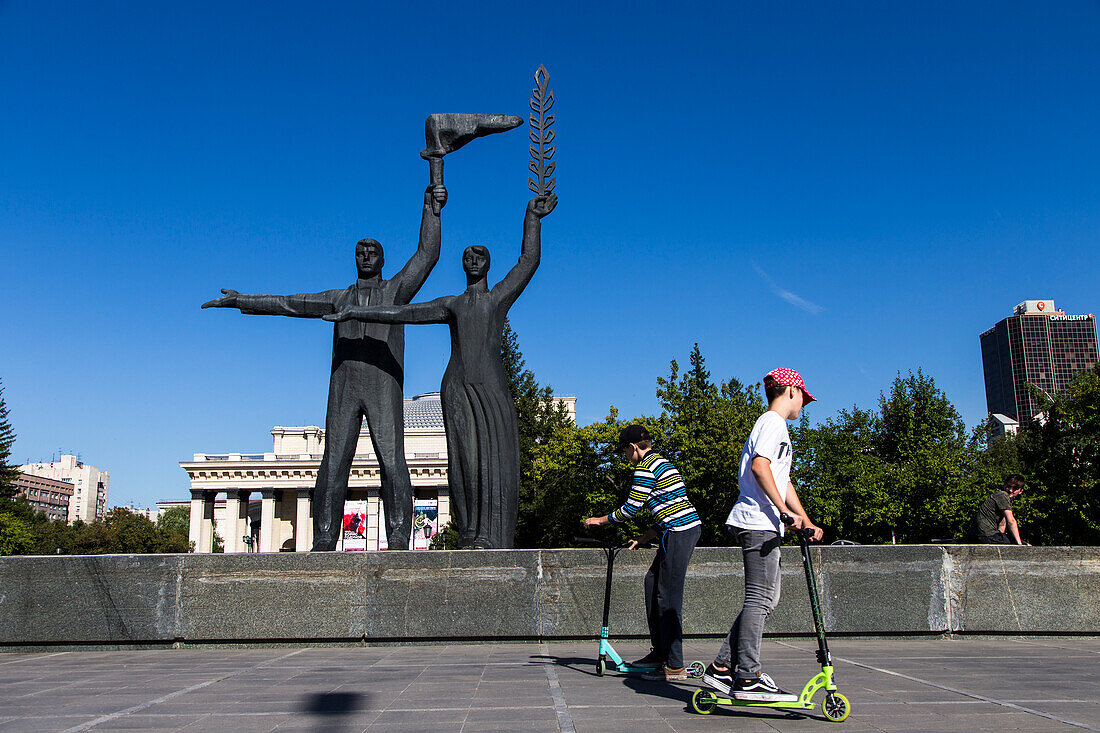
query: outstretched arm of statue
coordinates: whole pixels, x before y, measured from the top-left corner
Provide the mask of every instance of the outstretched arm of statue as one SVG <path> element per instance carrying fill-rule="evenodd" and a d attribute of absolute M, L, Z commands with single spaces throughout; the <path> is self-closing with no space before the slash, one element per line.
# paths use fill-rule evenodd
<path fill-rule="evenodd" d="M 223 297 L 203 303 L 202 308 L 238 308 L 243 314 L 274 315 L 308 318 L 319 318 L 334 311 L 336 298 L 344 291 L 338 290 L 282 296 L 278 295 L 246 295 L 230 289 L 222 289 Z"/>
<path fill-rule="evenodd" d="M 405 324 L 427 324 L 446 323 L 449 319 L 450 309 L 446 306 L 453 296 L 446 296 L 429 302 L 390 306 L 354 306 L 333 314 L 322 316 L 326 320 L 336 322 L 355 320 L 378 323 Z"/>
<path fill-rule="evenodd" d="M 418 248 L 414 254 L 394 279 L 398 284 L 395 301 L 399 304 L 409 303 L 418 291 L 438 261 L 441 247 L 441 219 L 436 207 L 440 210 L 445 206 L 448 196 L 445 186 L 439 183 L 428 187 L 425 191 Z"/>
<path fill-rule="evenodd" d="M 541 256 L 541 220 L 555 209 L 558 197 L 554 194 L 535 196 L 528 203 L 525 215 L 520 257 L 518 262 L 505 277 L 493 289 L 493 294 L 501 299 L 506 306 L 510 306 L 518 297 L 529 282 L 539 265 Z"/>

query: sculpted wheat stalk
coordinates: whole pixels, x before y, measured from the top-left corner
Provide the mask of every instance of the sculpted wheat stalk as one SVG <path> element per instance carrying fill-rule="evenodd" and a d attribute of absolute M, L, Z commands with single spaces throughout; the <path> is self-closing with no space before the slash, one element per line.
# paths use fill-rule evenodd
<path fill-rule="evenodd" d="M 553 191 L 555 183 L 554 177 L 555 163 L 551 160 L 556 149 L 552 144 L 556 133 L 552 128 L 554 121 L 554 115 L 549 113 L 554 103 L 554 93 L 552 89 L 548 89 L 549 75 L 544 65 L 540 65 L 534 76 L 536 86 L 532 91 L 530 106 L 532 111 L 529 117 L 530 129 L 530 152 L 529 171 L 538 178 L 529 178 L 529 189 L 539 195 L 547 195 Z"/>

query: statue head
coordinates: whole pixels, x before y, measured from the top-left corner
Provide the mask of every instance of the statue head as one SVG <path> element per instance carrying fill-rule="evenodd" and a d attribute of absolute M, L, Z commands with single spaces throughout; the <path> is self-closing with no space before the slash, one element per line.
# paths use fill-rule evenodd
<path fill-rule="evenodd" d="M 369 238 L 360 239 L 356 246 L 355 257 L 359 278 L 368 278 L 380 274 L 384 263 L 384 253 L 382 245 L 376 240 Z"/>
<path fill-rule="evenodd" d="M 479 245 L 471 245 L 464 250 L 463 257 L 463 268 L 470 280 L 479 280 L 485 277 L 490 267 L 490 253 L 486 247 Z"/>

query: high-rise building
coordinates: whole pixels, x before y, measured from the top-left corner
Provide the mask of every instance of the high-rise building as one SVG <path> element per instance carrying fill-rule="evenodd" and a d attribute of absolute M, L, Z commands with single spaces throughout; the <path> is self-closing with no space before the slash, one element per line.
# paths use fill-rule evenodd
<path fill-rule="evenodd" d="M 88 522 L 103 518 L 105 514 L 110 473 L 84 463 L 74 455 L 61 455 L 59 461 L 29 463 L 18 468 L 24 473 L 63 481 L 73 485 L 73 493 L 69 503 L 68 519 L 70 523 L 78 519 Z"/>
<path fill-rule="evenodd" d="M 1023 424 L 1039 412 L 1027 385 L 1033 385 L 1050 397 L 1063 388 L 1074 376 L 1095 366 L 1098 361 L 1098 344 L 1094 314 L 1072 315 L 1056 309 L 1052 300 L 1027 300 L 1015 307 L 1012 315 L 1000 321 L 980 335 L 988 411 L 992 415 L 1003 415 Z"/>

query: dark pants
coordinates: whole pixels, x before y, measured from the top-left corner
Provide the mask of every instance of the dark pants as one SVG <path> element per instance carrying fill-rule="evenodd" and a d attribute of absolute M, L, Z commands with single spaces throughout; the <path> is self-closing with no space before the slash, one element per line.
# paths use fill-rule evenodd
<path fill-rule="evenodd" d="M 1003 532 L 996 532 L 995 534 L 986 536 L 978 536 L 976 540 L 978 544 L 1014 544 L 1014 540 L 1010 536 Z"/>
<path fill-rule="evenodd" d="M 701 527 L 697 526 L 683 531 L 666 531 L 661 538 L 659 548 L 645 577 L 645 594 L 647 618 L 653 648 L 665 661 L 668 668 L 680 668 L 684 666 L 682 647 L 682 605 L 684 584 L 688 565 L 696 544 L 701 534 Z"/>
<path fill-rule="evenodd" d="M 350 470 L 365 416 L 380 470 L 380 495 L 382 499 L 389 549 L 408 549 L 411 531 L 413 494 L 404 452 L 403 400 L 401 382 L 377 370 L 344 364 L 334 371 L 330 382 L 324 452 L 314 491 L 314 550 L 335 550 L 341 531 Z"/>

